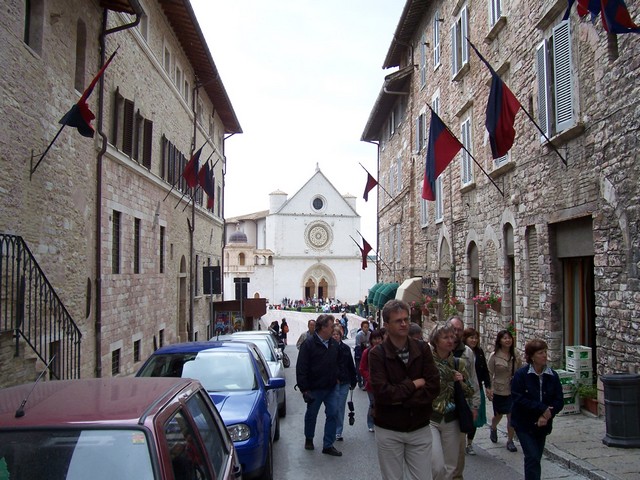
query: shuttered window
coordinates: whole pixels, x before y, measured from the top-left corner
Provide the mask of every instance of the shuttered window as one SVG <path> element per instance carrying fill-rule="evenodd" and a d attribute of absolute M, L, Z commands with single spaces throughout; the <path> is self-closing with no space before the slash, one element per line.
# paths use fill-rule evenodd
<path fill-rule="evenodd" d="M 500 18 L 502 14 L 501 4 L 501 0 L 489 0 L 490 18 L 490 26 L 495 25 Z"/>
<path fill-rule="evenodd" d="M 153 126 L 153 122 L 147 119 L 144 120 L 143 135 L 143 164 L 147 169 L 151 169 L 152 149 L 152 140 Z"/>
<path fill-rule="evenodd" d="M 435 182 L 435 194 L 436 198 L 435 203 L 435 221 L 442 221 L 444 214 L 443 189 L 442 182 L 442 178 L 440 175 Z"/>
<path fill-rule="evenodd" d="M 466 5 L 461 10 L 451 30 L 452 40 L 452 76 L 455 76 L 468 62 L 468 44 L 466 40 L 468 36 L 468 13 Z"/>
<path fill-rule="evenodd" d="M 416 120 L 416 153 L 418 153 L 424 148 L 425 144 L 425 114 L 421 113 Z"/>
<path fill-rule="evenodd" d="M 426 47 L 427 49 L 426 40 L 426 34 L 421 35 L 420 46 L 420 83 L 421 87 L 424 87 L 426 83 L 426 64 L 427 58 Z"/>
<path fill-rule="evenodd" d="M 125 98 L 124 102 L 123 123 L 123 135 L 122 152 L 130 156 L 132 155 L 133 140 L 134 124 L 134 102 Z"/>
<path fill-rule="evenodd" d="M 549 138 L 575 125 L 577 114 L 575 110 L 575 99 L 571 47 L 571 38 L 569 21 L 564 21 L 553 28 L 551 37 L 539 44 L 536 50 L 536 59 L 538 98 L 537 104 L 538 108 L 537 117 L 538 123 L 545 134 Z M 545 142 L 545 138 L 541 134 L 540 141 Z"/>
<path fill-rule="evenodd" d="M 555 120 L 557 133 L 573 126 L 575 122 L 573 108 L 573 81 L 569 21 L 562 22 L 553 29 L 553 48 L 554 76 L 556 116 Z"/>
<path fill-rule="evenodd" d="M 461 170 L 462 174 L 461 179 L 463 185 L 467 185 L 473 182 L 473 177 L 472 160 L 468 152 L 463 149 L 461 151 Z M 462 143 L 466 149 L 470 152 L 472 151 L 471 130 L 471 118 L 466 118 L 461 125 L 461 135 Z"/>
<path fill-rule="evenodd" d="M 433 27 L 433 53 L 434 71 L 440 64 L 441 51 L 440 38 L 440 13 L 441 12 L 437 11 L 434 16 Z"/>

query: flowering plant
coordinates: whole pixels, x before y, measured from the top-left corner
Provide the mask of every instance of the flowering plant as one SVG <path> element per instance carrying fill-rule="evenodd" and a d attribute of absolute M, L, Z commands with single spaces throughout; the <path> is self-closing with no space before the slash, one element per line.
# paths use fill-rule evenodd
<path fill-rule="evenodd" d="M 497 292 L 487 292 L 476 295 L 478 296 L 473 297 L 473 301 L 478 305 L 486 305 L 490 306 L 501 302 L 502 298 Z"/>

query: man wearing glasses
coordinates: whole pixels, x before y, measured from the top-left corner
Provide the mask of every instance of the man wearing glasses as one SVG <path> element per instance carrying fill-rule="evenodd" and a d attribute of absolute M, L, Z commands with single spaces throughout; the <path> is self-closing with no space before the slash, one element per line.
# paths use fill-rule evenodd
<path fill-rule="evenodd" d="M 409 338 L 409 305 L 399 300 L 391 300 L 383 306 L 382 317 L 388 335 L 381 345 L 369 351 L 370 382 L 373 390 L 375 409 L 374 413 L 375 433 L 380 468 L 383 480 L 398 480 L 406 472 L 407 478 L 418 480 L 431 480 L 431 462 L 432 438 L 429 426 L 433 400 L 440 392 L 439 375 L 428 344 Z"/>

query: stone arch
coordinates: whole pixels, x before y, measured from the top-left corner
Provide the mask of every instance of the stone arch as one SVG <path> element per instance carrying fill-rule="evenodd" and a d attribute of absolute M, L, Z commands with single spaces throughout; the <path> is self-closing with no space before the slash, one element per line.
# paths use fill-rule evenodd
<path fill-rule="evenodd" d="M 327 265 L 320 263 L 316 263 L 307 269 L 302 275 L 301 280 L 302 291 L 304 295 L 308 282 L 312 282 L 315 288 L 315 291 L 311 292 L 310 298 L 319 297 L 318 287 L 321 285 L 326 286 L 326 291 L 321 292 L 324 298 L 335 298 L 337 286 L 334 272 Z"/>

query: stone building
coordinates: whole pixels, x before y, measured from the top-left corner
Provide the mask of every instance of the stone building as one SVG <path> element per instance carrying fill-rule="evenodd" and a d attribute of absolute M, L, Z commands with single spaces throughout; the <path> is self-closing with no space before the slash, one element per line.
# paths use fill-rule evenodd
<path fill-rule="evenodd" d="M 0 20 L 0 97 L 0 117 L 4 126 L 0 131 L 0 232 L 1 236 L 0 301 L 0 386 L 31 380 L 55 354 L 50 370 L 50 377 L 107 376 L 133 373 L 153 350 L 164 343 L 207 337 L 209 299 L 202 294 L 201 266 L 222 264 L 223 228 L 224 136 L 242 131 L 189 1 L 131 0 L 2 0 L 3 15 Z M 59 120 L 76 102 L 109 56 L 118 51 L 87 100 L 94 115 L 95 137 L 87 138 L 70 126 L 60 130 Z M 192 203 L 191 191 L 181 175 L 191 155 L 202 146 L 201 161 L 213 166 L 214 200 L 212 209 L 199 188 Z M 58 132 L 59 136 L 36 169 L 36 162 Z"/>
<path fill-rule="evenodd" d="M 375 262 L 368 262 L 368 269 L 362 270 L 361 253 L 355 241 L 362 245 L 360 230 L 360 217 L 356 211 L 356 197 L 349 194 L 341 195 L 320 169 L 316 168 L 314 175 L 290 199 L 287 193 L 277 190 L 269 195 L 269 210 L 226 219 L 227 227 L 223 278 L 225 299 L 235 299 L 234 278 L 248 278 L 247 297 L 266 298 L 270 303 L 280 305 L 285 298 L 294 301 L 305 300 L 331 299 L 355 305 L 365 297 L 369 288 L 375 283 Z"/>
<path fill-rule="evenodd" d="M 638 131 L 640 126 L 639 35 L 611 35 L 604 31 L 600 20 L 581 19 L 574 10 L 565 22 L 566 0 L 517 0 L 447 1 L 407 0 L 382 67 L 397 69 L 387 76 L 364 129 L 362 140 L 378 144 L 378 180 L 388 193 L 378 189 L 379 253 L 389 269 L 378 265 L 379 282 L 389 282 L 422 276 L 424 287 L 437 290 L 442 302 L 449 280 L 454 281 L 456 297 L 464 303 L 464 321 L 480 329 L 483 345 L 492 351 L 496 333 L 514 321 L 519 349 L 530 339 L 542 336 L 549 344 L 553 366 L 563 366 L 565 345 L 592 346 L 596 374 L 637 371 L 640 364 L 640 237 Z M 507 155 L 494 161 L 484 124 L 491 74 L 465 40 L 467 35 L 523 105 L 515 120 L 516 140 Z M 421 196 L 431 115 L 429 105 L 465 146 L 436 181 L 436 201 L 426 201 Z M 480 312 L 472 298 L 490 290 L 503 296 L 500 311 Z M 640 9 L 630 4 L 632 18 L 640 22 Z M 527 114 L 529 114 L 547 135 L 543 137 Z"/>

